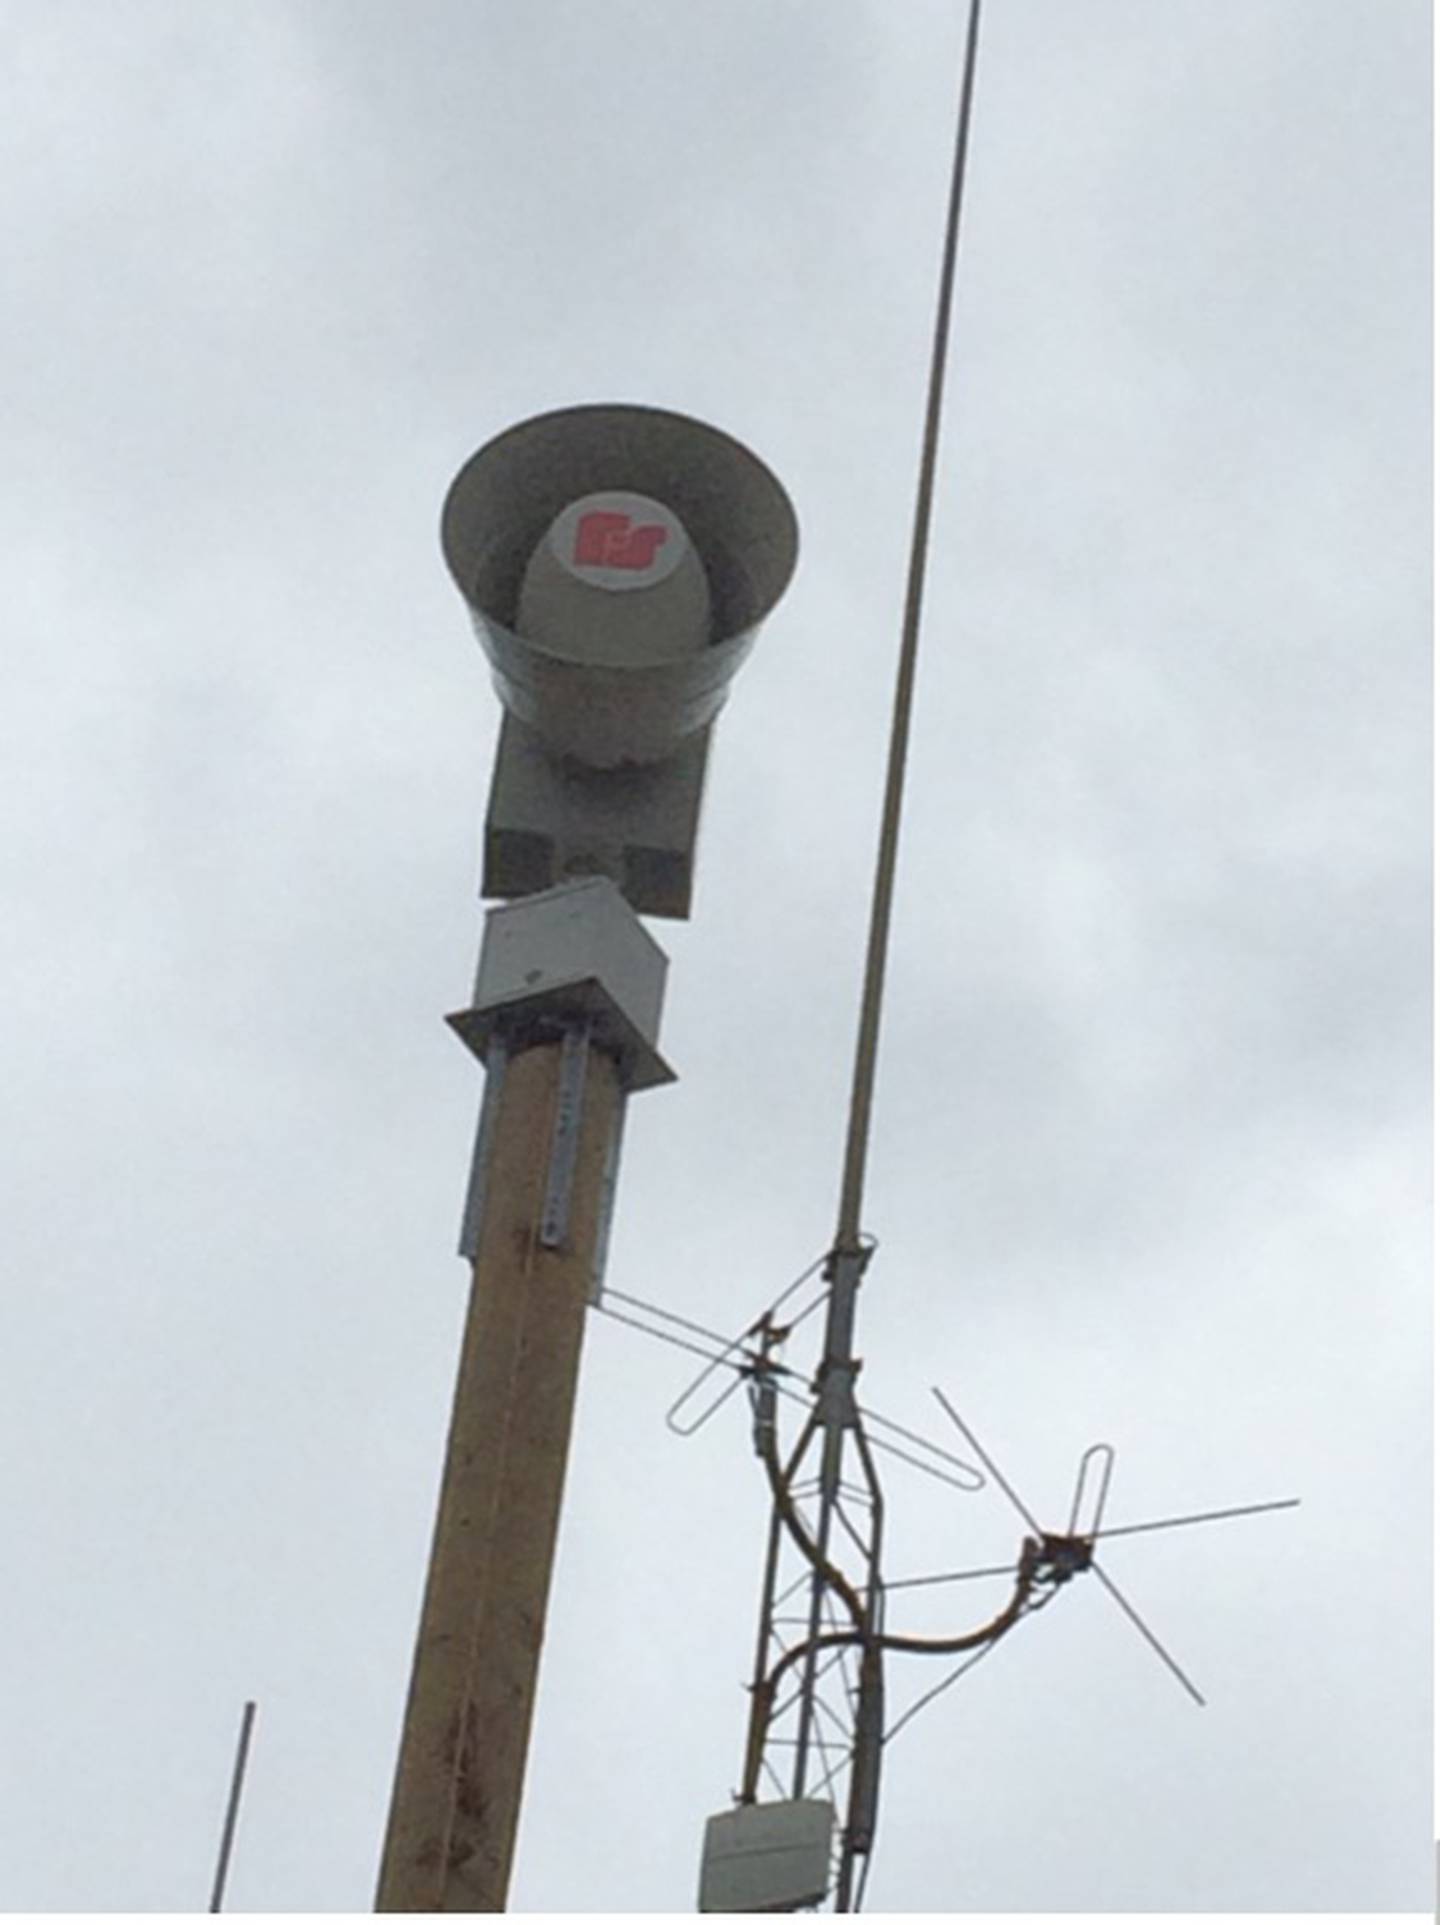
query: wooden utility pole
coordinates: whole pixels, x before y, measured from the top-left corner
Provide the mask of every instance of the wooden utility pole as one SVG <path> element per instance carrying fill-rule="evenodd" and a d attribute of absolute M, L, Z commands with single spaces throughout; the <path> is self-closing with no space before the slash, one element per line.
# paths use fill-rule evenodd
<path fill-rule="evenodd" d="M 558 1249 L 542 1243 L 542 1222 L 562 1092 L 563 1044 L 546 1040 L 521 1049 L 505 1066 L 488 1150 L 483 1211 L 433 1543 L 376 1901 L 377 1912 L 500 1912 L 506 1905 L 568 1450 L 585 1314 L 593 1280 L 607 1163 L 621 1092 L 616 1063 L 595 1047 L 587 1047 L 565 1239 Z"/>

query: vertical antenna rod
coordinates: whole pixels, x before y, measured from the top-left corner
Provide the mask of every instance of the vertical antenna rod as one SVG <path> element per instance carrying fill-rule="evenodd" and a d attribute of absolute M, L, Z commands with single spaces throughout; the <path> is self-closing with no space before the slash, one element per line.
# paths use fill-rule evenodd
<path fill-rule="evenodd" d="M 223 1897 L 233 1843 L 256 1706 L 255 1701 L 246 1701 L 244 1705 L 218 1859 L 209 1907 L 209 1913 L 220 1913 L 223 1908 Z"/>
<path fill-rule="evenodd" d="M 980 0 L 972 0 L 971 6 L 930 369 L 930 375 L 894 703 L 886 785 L 879 842 L 836 1241 L 837 1248 L 852 1248 L 858 1238 L 888 944 L 921 612 L 927 557 L 978 43 Z"/>
<path fill-rule="evenodd" d="M 814 1385 L 816 1403 L 789 1470 L 773 1478 L 777 1509 L 793 1521 L 801 1462 L 813 1439 L 820 1447 L 811 1530 L 805 1552 L 810 1567 L 808 1627 L 790 1756 L 791 1798 L 798 1801 L 833 1782 L 820 1725 L 821 1639 L 838 1590 L 831 1549 L 834 1526 L 846 1524 L 842 1499 L 844 1455 L 852 1439 L 864 1474 L 868 1520 L 863 1535 L 848 1527 L 866 1562 L 862 1583 L 843 1594 L 860 1635 L 861 1659 L 852 1697 L 853 1757 L 834 1886 L 834 1910 L 848 1913 L 856 1901 L 856 1860 L 869 1858 L 876 1824 L 883 1722 L 881 1541 L 884 1503 L 855 1400 L 854 1320 L 858 1289 L 873 1245 L 862 1236 L 860 1221 L 912 707 L 978 46 L 980 0 L 971 0 L 961 82 L 879 843 L 877 856 L 836 1238 L 826 1264 L 828 1291 L 823 1355 Z M 766 1744 L 766 1698 L 757 1672 L 747 1759 L 746 1798 L 755 1798 L 755 1775 Z M 767 1580 L 759 1649 L 766 1654 L 776 1627 L 773 1559 Z"/>

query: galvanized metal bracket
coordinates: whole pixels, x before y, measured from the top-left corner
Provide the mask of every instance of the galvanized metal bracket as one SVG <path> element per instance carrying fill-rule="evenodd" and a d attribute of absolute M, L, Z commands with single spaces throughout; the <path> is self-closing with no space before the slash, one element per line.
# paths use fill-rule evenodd
<path fill-rule="evenodd" d="M 568 1233 L 589 1053 L 597 1040 L 595 1026 L 583 1019 L 560 1031 L 561 1057 L 557 1102 L 546 1172 L 539 1240 L 547 1248 L 561 1248 Z M 485 1052 L 485 1083 L 466 1189 L 458 1247 L 460 1256 L 473 1264 L 479 1249 L 497 1119 L 510 1061 L 533 1037 L 533 1031 L 519 1025 L 517 1036 L 502 1028 L 491 1033 Z M 587 1299 L 592 1306 L 601 1303 L 629 1093 L 621 1086 L 605 1152 L 594 1253 Z"/>
<path fill-rule="evenodd" d="M 604 1276 L 608 1254 L 628 1098 L 622 1088 L 617 1096 L 602 1178 L 592 1274 L 588 1301 L 591 1306 L 598 1306 L 602 1302 Z"/>
<path fill-rule="evenodd" d="M 473 1263 L 478 1253 L 490 1154 L 509 1054 L 504 1034 L 496 1032 L 489 1040 L 485 1053 L 485 1081 L 462 1218 L 458 1254 Z"/>
<path fill-rule="evenodd" d="M 562 1043 L 556 1109 L 538 1239 L 545 1248 L 559 1248 L 564 1244 L 568 1232 L 592 1025 L 588 1020 L 565 1027 Z"/>

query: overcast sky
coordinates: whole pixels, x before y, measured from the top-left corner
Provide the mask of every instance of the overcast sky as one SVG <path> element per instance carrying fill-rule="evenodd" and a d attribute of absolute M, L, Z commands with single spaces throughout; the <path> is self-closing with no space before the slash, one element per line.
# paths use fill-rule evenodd
<path fill-rule="evenodd" d="M 621 1289 L 736 1329 L 831 1239 L 963 17 L 958 0 L 247 0 L 9 0 L 0 130 L 5 255 L 3 844 L 5 1601 L 0 1649 L 0 1906 L 14 1910 L 203 1908 L 242 1699 L 260 1707 L 230 1896 L 236 1910 L 366 1910 L 371 1903 L 446 1428 L 466 1276 L 454 1250 L 480 1077 L 439 1018 L 466 998 L 479 938 L 478 841 L 498 709 L 435 543 L 442 492 L 471 449 L 520 417 L 577 401 L 645 401 L 707 418 L 755 447 L 796 502 L 803 558 L 717 728 L 691 923 L 651 925 L 673 960 L 661 1045 L 680 1081 L 632 1104 L 609 1275 Z M 870 1907 L 885 1910 L 1428 1910 L 1431 1900 L 1428 708 L 1429 8 L 1405 0 L 988 0 L 866 1222 L 881 1243 L 861 1300 L 867 1401 L 939 1438 L 938 1381 L 1045 1519 L 1062 1524 L 1079 1450 L 1102 1437 L 1118 1451 L 1109 1522 L 1299 1494 L 1300 1511 L 1115 1544 L 1107 1566 L 1210 1698 L 1194 1707 L 1094 1584 L 1078 1583 L 911 1725 L 888 1754 Z M 688 1910 L 703 1827 L 738 1781 L 767 1501 L 738 1400 L 688 1445 L 661 1424 L 687 1360 L 592 1318 L 513 1896 L 517 1910 Z M 1013 1556 L 1018 1526 L 993 1488 L 967 1497 L 893 1467 L 892 1577 Z M 989 1611 L 966 1587 L 892 1603 L 891 1625 L 963 1630 Z M 938 1680 L 921 1660 L 893 1661 L 894 1706 Z"/>

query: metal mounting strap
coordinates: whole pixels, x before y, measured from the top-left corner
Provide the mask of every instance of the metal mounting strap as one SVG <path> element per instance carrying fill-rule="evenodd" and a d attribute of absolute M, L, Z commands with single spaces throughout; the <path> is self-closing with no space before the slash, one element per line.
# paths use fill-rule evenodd
<path fill-rule="evenodd" d="M 585 1076 L 591 1033 L 589 1018 L 566 1026 L 563 1037 L 555 1118 L 540 1226 L 540 1243 L 547 1248 L 559 1248 L 564 1242 L 568 1231 L 572 1191 L 578 1151 Z"/>
<path fill-rule="evenodd" d="M 623 1087 L 618 1092 L 603 1172 L 589 1303 L 596 1307 L 602 1303 L 604 1277 L 608 1253 L 627 1103 L 627 1094 Z"/>
<path fill-rule="evenodd" d="M 492 1035 L 486 1050 L 484 1088 L 463 1212 L 458 1254 L 473 1263 L 478 1252 L 490 1153 L 508 1057 L 508 1050 L 503 1034 Z"/>

